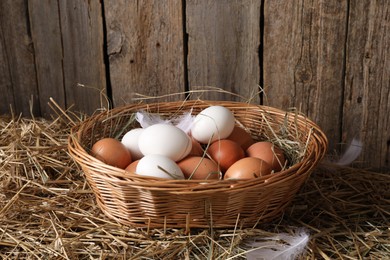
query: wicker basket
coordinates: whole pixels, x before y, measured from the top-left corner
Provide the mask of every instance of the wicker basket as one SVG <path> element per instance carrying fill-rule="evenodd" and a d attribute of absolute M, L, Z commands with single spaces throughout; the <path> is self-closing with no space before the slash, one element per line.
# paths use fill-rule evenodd
<path fill-rule="evenodd" d="M 216 228 L 243 227 L 248 227 L 275 219 L 291 201 L 314 168 L 324 156 L 327 146 L 327 138 L 316 124 L 305 117 L 296 113 L 283 111 L 269 107 L 236 102 L 195 100 L 195 101 L 170 102 L 147 104 L 134 104 L 106 111 L 91 117 L 73 128 L 69 138 L 68 148 L 71 155 L 82 168 L 88 181 L 96 196 L 97 204 L 106 215 L 122 224 L 140 227 L 157 228 L 179 228 L 212 227 Z M 121 169 L 105 164 L 88 154 L 94 142 L 104 137 L 115 137 L 119 138 L 127 131 L 135 127 L 137 123 L 134 119 L 134 113 L 140 110 L 159 113 L 164 116 L 174 116 L 192 110 L 194 114 L 211 105 L 224 105 L 233 112 L 237 121 L 248 129 L 256 140 L 260 140 L 273 135 L 285 135 L 290 132 L 297 134 L 286 136 L 293 142 L 304 144 L 303 155 L 300 160 L 282 171 L 268 176 L 246 181 L 220 180 L 199 181 L 195 180 L 164 180 L 130 174 Z"/>

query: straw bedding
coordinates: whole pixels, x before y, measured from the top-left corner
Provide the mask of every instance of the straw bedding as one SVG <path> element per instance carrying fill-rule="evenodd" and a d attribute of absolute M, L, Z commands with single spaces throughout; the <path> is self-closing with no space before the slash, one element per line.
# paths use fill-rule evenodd
<path fill-rule="evenodd" d="M 0 117 L 0 257 L 6 259 L 12 258 L 25 259 L 218 259 L 245 259 L 246 241 L 259 237 L 266 238 L 280 232 L 292 233 L 298 228 L 304 228 L 310 233 L 310 239 L 306 252 L 305 259 L 386 259 L 390 253 L 390 174 L 336 166 L 324 163 L 313 172 L 308 180 L 282 216 L 268 223 L 252 228 L 241 229 L 237 227 L 229 229 L 191 229 L 190 234 L 181 229 L 169 229 L 135 228 L 118 224 L 105 217 L 96 205 L 95 198 L 82 172 L 67 153 L 67 138 L 71 127 L 82 118 L 69 112 L 57 111 L 59 115 L 51 120 Z"/>

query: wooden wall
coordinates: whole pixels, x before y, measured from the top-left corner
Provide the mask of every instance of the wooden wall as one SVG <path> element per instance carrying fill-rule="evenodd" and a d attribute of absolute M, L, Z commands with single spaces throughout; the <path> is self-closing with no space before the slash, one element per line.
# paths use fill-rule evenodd
<path fill-rule="evenodd" d="M 390 168 L 390 2 L 386 0 L 219 0 L 118 0 L 114 1 L 82 0 L 1 0 L 0 7 L 0 114 L 21 113 L 25 116 L 33 115 L 48 117 L 52 111 L 47 104 L 50 96 L 64 108 L 70 107 L 90 114 L 106 104 L 105 95 L 117 106 L 132 102 L 135 93 L 154 96 L 204 89 L 209 86 L 221 88 L 255 102 L 285 109 L 297 107 L 322 127 L 330 141 L 330 152 L 342 150 L 345 144 L 356 138 L 363 142 L 363 153 L 358 160 L 363 167 Z M 240 98 L 217 92 L 204 92 L 200 97 L 204 99 L 217 99 L 240 100 Z M 184 99 L 185 94 L 167 96 L 166 100 Z M 255 95 L 259 85 L 265 91 Z"/>

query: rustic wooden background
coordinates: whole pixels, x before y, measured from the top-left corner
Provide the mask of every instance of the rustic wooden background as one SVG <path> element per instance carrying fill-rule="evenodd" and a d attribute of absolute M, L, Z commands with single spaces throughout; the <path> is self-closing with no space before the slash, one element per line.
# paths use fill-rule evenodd
<path fill-rule="evenodd" d="M 49 117 L 52 111 L 48 105 L 49 96 L 64 108 L 73 106 L 76 111 L 91 113 L 106 104 L 106 95 L 115 107 L 132 101 L 135 93 L 154 96 L 204 89 L 208 86 L 217 87 L 247 98 L 252 97 L 254 102 L 285 109 L 295 106 L 320 125 L 330 140 L 330 153 L 341 151 L 355 137 L 363 142 L 363 153 L 359 158 L 360 165 L 366 167 L 389 168 L 390 158 L 390 1 L 386 0 L 219 0 L 121 0 L 113 1 L 83 0 L 1 0 L 0 8 L 0 114 L 17 114 Z M 241 100 L 231 95 L 215 92 L 203 94 L 200 98 Z M 166 100 L 183 99 L 182 95 L 169 96 Z M 259 85 L 265 90 L 261 94 L 255 95 Z"/>

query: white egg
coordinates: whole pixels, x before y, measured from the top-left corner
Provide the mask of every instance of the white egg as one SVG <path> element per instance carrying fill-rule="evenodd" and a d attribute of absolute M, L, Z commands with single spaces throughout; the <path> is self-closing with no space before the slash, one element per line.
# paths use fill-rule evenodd
<path fill-rule="evenodd" d="M 221 106 L 211 106 L 201 111 L 195 118 L 191 130 L 191 136 L 199 142 L 205 144 L 217 140 L 226 138 L 232 133 L 235 123 L 235 119 L 233 114 L 228 108 Z"/>
<path fill-rule="evenodd" d="M 140 134 L 142 133 L 144 129 L 142 128 L 134 128 L 126 133 L 122 138 L 121 141 L 126 147 L 130 152 L 132 156 L 132 161 L 137 160 L 143 157 L 143 155 L 139 148 L 138 142 Z"/>
<path fill-rule="evenodd" d="M 179 167 L 176 162 L 165 156 L 161 155 L 152 154 L 150 155 L 146 155 L 142 158 L 139 161 L 136 168 L 136 174 L 144 176 L 148 176 L 169 179 L 184 179 L 184 175 Z"/>
<path fill-rule="evenodd" d="M 155 154 L 167 156 L 174 161 L 178 161 L 185 157 L 191 151 L 192 145 L 191 139 L 189 137 L 184 131 L 172 125 L 166 124 L 154 124 L 144 129 L 144 130 L 139 137 L 138 144 L 140 151 L 145 155 Z"/>

